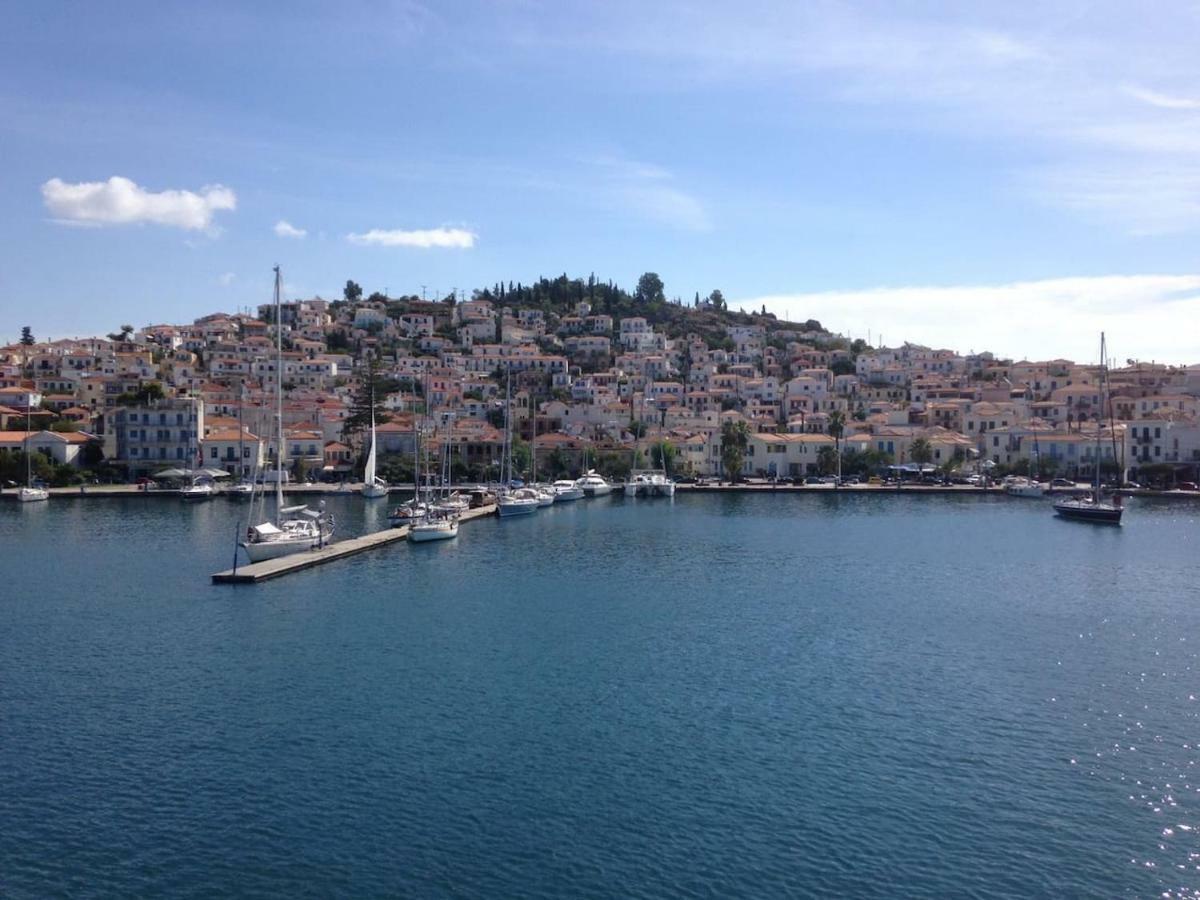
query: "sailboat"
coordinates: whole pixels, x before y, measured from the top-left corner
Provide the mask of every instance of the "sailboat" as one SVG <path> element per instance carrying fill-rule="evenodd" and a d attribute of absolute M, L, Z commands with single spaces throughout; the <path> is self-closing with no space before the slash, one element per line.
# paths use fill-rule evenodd
<path fill-rule="evenodd" d="M 306 504 L 284 507 L 283 492 L 284 473 L 283 468 L 284 449 L 282 407 L 282 362 L 281 279 L 280 269 L 276 265 L 274 291 L 276 338 L 277 342 L 276 381 L 276 450 L 275 495 L 276 519 L 274 523 L 265 518 L 265 496 L 261 500 L 263 521 L 248 528 L 246 541 L 241 544 L 252 563 L 289 555 L 322 546 L 333 537 L 334 519 L 325 513 L 323 500 L 318 510 L 311 510 Z"/>
<path fill-rule="evenodd" d="M 373 384 L 372 386 L 371 434 L 369 450 L 365 468 L 364 481 L 361 491 L 364 498 L 372 499 L 388 496 L 388 487 L 385 481 L 377 477 L 376 468 L 376 459 L 377 451 L 374 409 Z"/>
<path fill-rule="evenodd" d="M 1114 496 L 1110 502 L 1101 498 L 1101 440 L 1100 415 L 1096 420 L 1096 431 L 1093 486 L 1090 495 L 1084 497 L 1063 499 L 1054 503 L 1054 508 L 1057 515 L 1064 518 L 1101 524 L 1120 524 L 1123 511 L 1120 495 Z M 1101 333 L 1100 354 L 1101 358 L 1100 377 L 1101 415 L 1108 406 L 1108 386 L 1105 335 Z"/>
<path fill-rule="evenodd" d="M 32 392 L 27 397 L 27 426 L 24 441 L 24 453 L 26 460 L 26 484 L 18 490 L 17 499 L 21 503 L 43 501 L 47 501 L 49 497 L 48 491 L 44 488 L 34 486 L 32 479 L 32 459 L 29 447 L 29 443 L 32 432 L 31 428 L 32 418 Z"/>
<path fill-rule="evenodd" d="M 458 533 L 460 512 L 466 509 L 466 504 L 450 503 L 450 497 L 446 494 L 438 502 L 434 499 L 431 487 L 427 492 L 424 512 L 412 520 L 409 531 L 408 539 L 413 542 L 428 542 L 455 538 Z M 444 449 L 441 454 L 440 478 L 444 492 L 448 491 L 450 476 L 450 435 L 449 430 Z"/>
<path fill-rule="evenodd" d="M 511 401 L 511 372 L 506 388 L 505 419 L 505 445 L 502 472 L 502 483 L 497 503 L 497 512 L 500 517 L 510 517 L 535 513 L 540 506 L 541 498 L 537 492 L 531 488 L 525 487 L 513 490 L 511 486 L 513 481 L 512 460 Z"/>
<path fill-rule="evenodd" d="M 662 460 L 663 469 L 632 469 L 623 486 L 624 496 L 629 498 L 644 497 L 674 497 L 675 485 L 668 476 L 665 467 L 665 455 Z M 635 457 L 640 456 L 640 438 L 635 434 Z M 642 422 L 644 426 L 645 393 L 643 391 L 642 400 L 643 411 Z M 631 399 L 631 417 L 632 413 L 632 397 Z"/>
<path fill-rule="evenodd" d="M 414 450 L 413 461 L 413 497 L 408 501 L 397 506 L 389 513 L 388 518 L 393 527 L 400 527 L 424 516 L 428 509 L 427 504 L 422 502 L 420 481 L 421 475 L 421 451 L 422 437 L 420 423 L 417 414 L 415 401 L 412 408 L 413 429 L 412 437 Z"/>
<path fill-rule="evenodd" d="M 253 499 L 254 490 L 254 477 L 246 478 L 243 470 L 243 476 L 238 483 L 232 485 L 225 489 L 226 496 L 235 500 Z M 239 467 L 244 467 L 245 452 L 244 447 L 245 429 L 243 423 L 243 413 L 245 402 L 245 386 L 243 382 L 240 390 L 238 416 L 239 440 L 238 439 Z M 256 455 L 252 473 L 257 474 L 258 455 Z"/>

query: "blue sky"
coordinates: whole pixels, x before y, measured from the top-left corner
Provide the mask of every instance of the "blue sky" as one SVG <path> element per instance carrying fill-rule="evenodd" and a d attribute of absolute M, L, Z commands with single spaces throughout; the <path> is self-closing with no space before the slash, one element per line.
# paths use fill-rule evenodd
<path fill-rule="evenodd" d="M 1146 11 L 1121 3 L 962 4 L 878 3 L 388 2 L 233 3 L 9 4 L 0 38 L 0 238 L 6 251 L 0 273 L 1 338 L 29 323 L 38 336 L 85 334 L 264 303 L 278 262 L 291 296 L 337 296 L 347 277 L 374 291 L 437 293 L 558 273 L 596 274 L 632 286 L 642 271 L 660 272 L 672 296 L 717 289 L 740 302 L 822 322 L 835 331 L 1024 356 L 1094 357 L 1100 327 L 1119 357 L 1200 362 L 1200 62 L 1200 5 L 1162 2 Z"/>

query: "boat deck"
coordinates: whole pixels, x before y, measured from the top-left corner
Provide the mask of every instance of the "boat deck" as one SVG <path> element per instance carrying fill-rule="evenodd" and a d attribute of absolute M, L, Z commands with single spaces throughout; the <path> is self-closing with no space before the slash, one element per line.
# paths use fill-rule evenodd
<path fill-rule="evenodd" d="M 215 573 L 211 576 L 213 584 L 254 584 L 341 559 L 407 539 L 409 531 L 408 525 L 331 543 L 322 548 L 269 560 L 239 566 L 235 569 Z M 496 509 L 494 504 L 465 511 L 459 517 L 460 524 L 494 514 Z"/>

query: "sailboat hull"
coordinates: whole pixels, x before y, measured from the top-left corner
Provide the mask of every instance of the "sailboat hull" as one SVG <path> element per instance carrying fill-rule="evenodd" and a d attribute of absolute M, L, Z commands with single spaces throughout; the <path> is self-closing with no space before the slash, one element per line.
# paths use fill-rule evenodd
<path fill-rule="evenodd" d="M 1099 524 L 1120 525 L 1123 509 L 1111 504 L 1086 500 L 1065 500 L 1054 504 L 1055 513 L 1062 518 Z"/>
<path fill-rule="evenodd" d="M 388 488 L 377 484 L 364 484 L 360 492 L 365 499 L 374 499 L 388 496 Z"/>
<path fill-rule="evenodd" d="M 31 488 L 27 487 L 18 489 L 17 497 L 18 501 L 23 503 L 43 501 L 47 501 L 50 498 L 47 490 L 39 488 Z"/>
<path fill-rule="evenodd" d="M 255 563 L 278 558 L 318 548 L 328 544 L 332 536 L 332 530 L 327 530 L 322 536 L 306 535 L 299 537 L 282 537 L 274 540 L 256 541 L 248 541 L 241 544 L 251 562 Z"/>
<path fill-rule="evenodd" d="M 453 520 L 418 522 L 410 527 L 408 538 L 410 542 L 426 542 L 451 539 L 456 537 L 458 532 L 458 520 Z"/>

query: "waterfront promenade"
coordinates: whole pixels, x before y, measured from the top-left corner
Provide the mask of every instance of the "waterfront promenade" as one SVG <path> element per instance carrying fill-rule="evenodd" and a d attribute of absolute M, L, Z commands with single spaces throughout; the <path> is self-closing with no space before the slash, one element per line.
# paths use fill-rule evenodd
<path fill-rule="evenodd" d="M 797 494 L 856 493 L 920 495 L 990 496 L 1003 495 L 1005 489 L 1001 485 L 979 486 L 972 485 L 884 484 L 849 484 L 837 486 L 831 484 L 799 485 L 788 483 L 738 483 L 676 484 L 678 493 L 776 493 Z M 138 485 L 84 485 L 48 489 L 52 499 L 96 499 L 110 497 L 141 497 L 158 500 L 179 500 L 179 492 L 171 489 L 146 489 Z M 361 485 L 319 484 L 287 485 L 283 490 L 288 496 L 343 497 L 358 496 Z M 1120 495 L 1179 499 L 1200 499 L 1200 491 L 1135 489 L 1117 490 Z M 1046 496 L 1087 492 L 1091 486 L 1080 482 L 1073 488 L 1047 488 Z M 406 487 L 392 487 L 391 494 L 398 498 L 409 497 L 413 489 Z M 0 491 L 0 501 L 16 502 L 16 489 Z M 219 488 L 213 499 L 226 499 Z"/>

